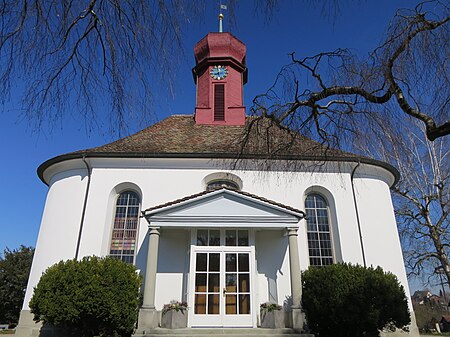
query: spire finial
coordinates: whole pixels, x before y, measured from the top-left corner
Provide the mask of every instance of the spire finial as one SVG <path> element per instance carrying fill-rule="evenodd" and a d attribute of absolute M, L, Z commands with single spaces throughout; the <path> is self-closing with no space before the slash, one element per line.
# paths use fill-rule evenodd
<path fill-rule="evenodd" d="M 224 17 L 224 13 L 223 15 L 222 10 L 226 10 L 227 8 L 227 6 L 222 4 L 220 4 L 220 9 L 218 19 L 219 17 L 219 32 L 222 33 L 223 31 L 223 27 L 222 22 Z"/>

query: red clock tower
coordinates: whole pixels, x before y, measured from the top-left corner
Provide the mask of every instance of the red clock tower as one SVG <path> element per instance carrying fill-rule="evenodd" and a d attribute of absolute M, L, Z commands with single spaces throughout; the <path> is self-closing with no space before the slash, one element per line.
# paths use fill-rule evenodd
<path fill-rule="evenodd" d="M 243 104 L 243 86 L 247 81 L 247 69 L 245 65 L 246 47 L 243 43 L 231 34 L 220 32 L 218 33 L 210 33 L 197 43 L 194 50 L 196 65 L 193 69 L 194 80 L 197 86 L 197 94 L 195 112 L 195 118 L 196 124 L 211 125 L 245 125 L 245 108 Z"/>

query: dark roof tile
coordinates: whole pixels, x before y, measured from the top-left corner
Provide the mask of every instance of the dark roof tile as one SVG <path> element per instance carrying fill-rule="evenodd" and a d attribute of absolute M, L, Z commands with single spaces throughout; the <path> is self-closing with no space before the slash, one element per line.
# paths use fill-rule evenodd
<path fill-rule="evenodd" d="M 363 162 L 383 167 L 391 172 L 397 181 L 399 177 L 398 171 L 390 165 L 383 162 L 328 147 L 290 130 L 277 126 L 268 118 L 246 117 L 246 126 L 196 125 L 193 115 L 173 115 L 134 134 L 105 145 L 61 155 L 46 161 L 38 169 L 38 174 L 45 183 L 44 173 L 47 168 L 56 163 L 66 160 L 87 157 L 104 157 L 137 158 L 166 157 L 256 159 L 288 159 L 296 161 L 301 160 L 323 162 L 331 161 L 346 162 Z"/>
<path fill-rule="evenodd" d="M 105 145 L 76 152 L 80 153 L 117 153 L 168 154 L 212 154 L 223 155 L 227 154 L 235 157 L 239 155 L 268 156 L 315 156 L 319 157 L 334 156 L 357 157 L 353 154 L 344 152 L 339 150 L 328 148 L 310 139 L 269 124 L 265 121 L 257 125 L 252 123 L 251 130 L 247 137 L 247 131 L 251 123 L 252 117 L 246 117 L 246 126 L 196 125 L 192 115 L 173 115 L 141 131 L 127 137 Z M 269 127 L 270 133 L 263 132 L 262 127 Z"/>

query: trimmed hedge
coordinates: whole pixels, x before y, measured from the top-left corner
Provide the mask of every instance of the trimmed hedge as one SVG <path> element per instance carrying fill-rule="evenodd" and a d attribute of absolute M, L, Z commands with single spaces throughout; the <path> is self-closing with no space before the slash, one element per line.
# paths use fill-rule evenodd
<path fill-rule="evenodd" d="M 302 280 L 303 290 L 302 300 L 308 324 L 313 333 L 321 337 L 378 337 L 380 329 L 389 328 L 403 328 L 410 323 L 410 317 L 404 289 L 400 284 L 395 275 L 385 272 L 380 268 L 365 268 L 361 266 L 348 264 L 335 264 L 330 266 L 320 267 L 311 267 L 304 272 Z"/>
<path fill-rule="evenodd" d="M 80 261 L 72 260 L 62 261 L 48 268 L 35 288 L 33 296 L 30 302 L 30 308 L 36 322 L 40 321 L 66 330 L 74 336 L 128 336 L 132 333 L 137 319 L 139 303 L 139 288 L 142 281 L 137 274 L 134 266 L 113 258 L 85 257 Z"/>

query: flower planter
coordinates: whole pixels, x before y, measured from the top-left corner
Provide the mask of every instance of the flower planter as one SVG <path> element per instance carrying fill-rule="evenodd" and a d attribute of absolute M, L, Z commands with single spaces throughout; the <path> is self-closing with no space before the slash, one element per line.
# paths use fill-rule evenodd
<path fill-rule="evenodd" d="M 276 329 L 285 328 L 284 315 L 284 311 L 282 310 L 274 310 L 272 311 L 262 310 L 260 311 L 261 323 L 261 328 L 269 328 Z"/>
<path fill-rule="evenodd" d="M 164 328 L 172 329 L 185 328 L 187 327 L 187 311 L 185 310 L 170 310 L 162 313 L 161 322 L 161 327 Z"/>

